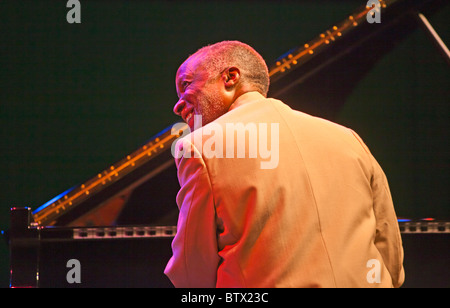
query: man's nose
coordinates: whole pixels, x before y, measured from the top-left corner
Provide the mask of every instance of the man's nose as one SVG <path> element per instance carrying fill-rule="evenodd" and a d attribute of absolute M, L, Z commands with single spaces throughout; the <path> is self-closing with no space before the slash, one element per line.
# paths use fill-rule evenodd
<path fill-rule="evenodd" d="M 184 108 L 186 104 L 184 100 L 181 97 L 175 105 L 173 110 L 176 115 L 181 116 L 181 113 Z"/>

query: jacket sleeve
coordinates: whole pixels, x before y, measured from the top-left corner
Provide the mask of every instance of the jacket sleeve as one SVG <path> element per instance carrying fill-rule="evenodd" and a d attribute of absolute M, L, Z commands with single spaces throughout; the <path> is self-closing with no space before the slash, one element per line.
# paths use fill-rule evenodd
<path fill-rule="evenodd" d="M 172 243 L 173 255 L 166 267 L 165 272 L 176 288 L 212 288 L 216 286 L 217 272 L 220 259 L 218 253 L 216 229 L 216 216 L 211 184 L 206 166 L 199 152 L 187 138 L 183 138 L 178 142 L 176 152 L 176 163 L 178 171 L 178 177 L 181 187 L 177 197 L 177 204 L 180 210 L 177 228 L 177 233 Z"/>
<path fill-rule="evenodd" d="M 393 287 L 399 287 L 404 283 L 405 275 L 403 264 L 404 254 L 401 236 L 392 198 L 386 176 L 381 167 L 373 156 L 368 148 L 356 132 L 352 132 L 370 158 L 373 172 L 371 180 L 371 186 L 373 198 L 373 206 L 376 222 L 376 228 L 375 245 L 383 258 L 383 262 L 391 275 Z"/>
<path fill-rule="evenodd" d="M 372 187 L 374 206 L 374 211 L 376 219 L 376 233 L 375 244 L 378 250 L 381 254 L 385 265 L 391 275 L 392 281 L 394 287 L 399 287 L 404 283 L 405 275 L 403 265 L 404 251 L 403 253 L 402 241 L 397 218 L 386 176 L 377 162 L 373 159 L 374 173 L 372 181 Z"/>

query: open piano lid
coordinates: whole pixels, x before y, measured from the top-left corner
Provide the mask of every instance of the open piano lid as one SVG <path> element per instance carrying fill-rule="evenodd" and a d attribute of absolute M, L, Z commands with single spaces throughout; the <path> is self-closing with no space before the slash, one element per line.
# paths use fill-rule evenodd
<path fill-rule="evenodd" d="M 332 120 L 343 105 L 354 87 L 374 65 L 381 58 L 420 25 L 416 15 L 419 11 L 428 16 L 441 7 L 447 1 L 433 0 L 393 0 L 380 2 L 382 23 L 370 24 L 367 20 L 367 14 L 373 9 L 363 6 L 339 23 L 331 27 L 306 44 L 292 49 L 277 60 L 269 69 L 271 84 L 269 96 L 280 99 L 296 109 Z M 179 186 L 171 150 L 172 143 L 187 129 L 187 125 L 178 126 L 174 132 L 171 125 L 138 149 L 85 182 L 61 194 L 32 212 L 35 224 L 42 226 L 103 226 L 121 224 L 155 224 L 176 225 L 177 211 L 175 199 Z"/>
<path fill-rule="evenodd" d="M 176 125 L 177 131 L 170 126 L 151 139 L 135 151 L 82 184 L 71 189 L 61 194 L 40 207 L 33 212 L 33 219 L 39 226 L 92 226 L 96 225 L 103 226 L 116 224 L 126 205 L 132 201 L 134 192 L 142 186 L 150 185 L 149 191 L 153 191 L 153 195 L 147 195 L 147 202 L 138 200 L 142 205 L 141 214 L 133 213 L 135 217 L 141 217 L 147 211 L 153 210 L 154 213 L 149 213 L 152 221 L 145 220 L 142 222 L 167 223 L 173 222 L 174 215 L 170 215 L 175 208 L 166 204 L 155 204 L 153 208 L 147 205 L 148 201 L 159 203 L 158 196 L 163 198 L 167 194 L 173 195 L 179 188 L 176 178 L 176 172 L 174 168 L 174 162 L 171 152 L 172 143 L 188 129 L 187 125 Z M 138 224 L 137 221 L 127 220 L 125 224 Z M 164 221 L 164 214 L 170 216 L 169 221 Z"/>

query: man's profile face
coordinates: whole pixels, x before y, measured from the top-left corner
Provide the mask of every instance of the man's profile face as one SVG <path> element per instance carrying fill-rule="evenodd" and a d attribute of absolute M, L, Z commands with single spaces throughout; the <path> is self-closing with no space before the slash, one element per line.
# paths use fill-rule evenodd
<path fill-rule="evenodd" d="M 216 76 L 209 76 L 208 72 L 201 66 L 201 55 L 193 55 L 184 62 L 180 67 L 176 75 L 176 88 L 179 99 L 174 108 L 174 112 L 181 117 L 189 126 L 192 132 L 194 129 L 194 116 L 201 116 L 203 126 L 213 121 L 225 113 L 227 110 L 224 103 L 224 99 L 221 90 L 224 87 L 219 74 Z"/>

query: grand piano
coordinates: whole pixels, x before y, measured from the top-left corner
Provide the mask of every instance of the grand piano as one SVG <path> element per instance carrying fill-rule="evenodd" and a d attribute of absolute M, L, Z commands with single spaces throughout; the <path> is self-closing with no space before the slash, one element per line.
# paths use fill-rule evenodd
<path fill-rule="evenodd" d="M 171 243 L 176 231 L 178 211 L 175 200 L 179 187 L 171 147 L 174 141 L 187 129 L 186 125 L 170 125 L 118 162 L 109 165 L 86 181 L 71 188 L 34 210 L 30 208 L 11 208 L 10 226 L 7 235 L 10 252 L 10 287 L 173 287 L 162 271 L 171 255 Z M 271 88 L 269 95 L 293 103 L 292 107 L 316 115 L 333 120 L 354 87 L 379 59 L 421 25 L 449 62 L 448 51 L 432 28 L 426 18 L 444 5 L 445 1 L 420 0 L 395 0 L 391 1 L 380 1 L 372 7 L 363 6 L 307 43 L 292 49 L 275 61 L 270 68 Z M 444 277 L 439 268 L 447 268 L 450 222 L 435 220 L 399 220 L 405 248 L 405 266 L 408 277 L 405 286 L 449 286 L 448 277 Z M 379 12 L 382 16 L 382 23 L 368 23 L 368 15 L 375 18 Z M 347 72 L 336 79 L 335 74 L 343 71 Z M 431 257 L 434 268 L 427 264 Z M 314 105 L 306 104 L 307 101 L 316 101 Z M 330 89 L 324 94 L 323 87 Z"/>

